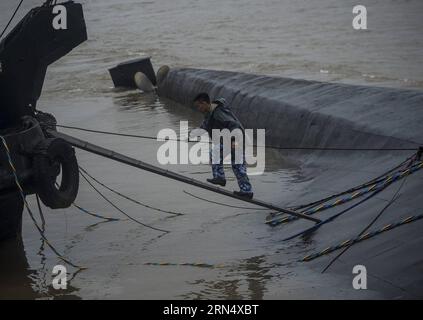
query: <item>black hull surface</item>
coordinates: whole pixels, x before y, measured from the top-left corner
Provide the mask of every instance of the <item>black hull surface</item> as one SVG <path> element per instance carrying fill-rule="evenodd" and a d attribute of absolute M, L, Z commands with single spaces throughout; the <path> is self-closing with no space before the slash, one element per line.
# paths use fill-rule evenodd
<path fill-rule="evenodd" d="M 0 215 L 0 241 L 19 237 L 21 235 L 22 223 L 23 202 L 22 198 L 20 194 L 16 192 L 9 195 L 1 196 L 0 199 L 1 206 Z"/>

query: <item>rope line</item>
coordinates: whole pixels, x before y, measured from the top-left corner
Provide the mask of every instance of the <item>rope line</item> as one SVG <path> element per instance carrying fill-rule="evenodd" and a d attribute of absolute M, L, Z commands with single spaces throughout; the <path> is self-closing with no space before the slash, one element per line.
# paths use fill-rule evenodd
<path fill-rule="evenodd" d="M 366 232 L 363 234 L 354 238 L 345 240 L 336 245 L 328 247 L 316 253 L 310 254 L 302 258 L 300 261 L 304 262 L 308 262 L 320 257 L 331 253 L 342 248 L 344 248 L 374 237 L 378 235 L 404 225 L 423 219 L 423 214 L 418 214 L 420 215 L 409 216 L 397 222 L 388 224 L 379 229 L 370 232 Z"/>
<path fill-rule="evenodd" d="M 298 210 L 311 207 L 311 206 L 315 206 L 327 201 L 335 198 L 349 193 L 354 192 L 370 185 L 378 181 L 383 178 L 387 175 L 392 173 L 396 170 L 400 168 L 409 161 L 416 157 L 416 153 L 413 153 L 412 155 L 402 162 L 393 168 L 392 168 L 378 176 L 369 181 L 357 186 L 341 192 L 313 202 L 302 205 L 300 205 L 292 207 L 293 210 Z"/>
<path fill-rule="evenodd" d="M 359 237 L 365 233 L 372 226 L 376 223 L 376 222 L 384 213 L 400 196 L 400 192 L 404 185 L 407 180 L 408 176 L 407 175 L 403 181 L 402 179 L 402 182 L 398 189 L 392 197 L 391 199 L 382 209 L 371 221 L 358 235 L 357 237 Z M 344 248 L 336 257 L 332 259 L 329 263 L 322 271 L 322 273 L 323 273 L 329 269 L 344 253 L 350 249 L 351 245 L 349 245 Z M 413 163 L 417 158 L 418 158 L 417 153 L 415 159 L 412 159 L 408 165 L 409 168 Z"/>
<path fill-rule="evenodd" d="M 102 216 L 98 214 L 91 212 L 88 210 L 82 207 L 75 203 L 72 203 L 72 205 L 80 211 L 92 216 L 108 221 L 112 222 L 113 221 L 121 221 L 121 219 L 115 218 L 113 218 Z"/>
<path fill-rule="evenodd" d="M 138 138 L 143 139 L 148 139 L 157 141 L 157 138 L 155 137 L 143 135 L 128 134 L 113 132 L 97 130 L 83 128 L 71 126 L 68 126 L 56 124 L 56 127 L 64 128 L 69 129 L 94 133 L 110 135 L 126 137 Z M 179 139 L 170 139 L 168 140 L 175 141 L 182 141 Z"/>
<path fill-rule="evenodd" d="M 98 218 L 105 220 L 106 220 L 106 222 L 116 221 L 120 221 L 122 219 L 106 217 L 98 214 L 96 214 L 78 205 L 74 202 L 71 204 L 80 211 L 92 216 Z M 59 187 L 59 185 L 56 181 L 56 187 Z"/>
<path fill-rule="evenodd" d="M 356 203 L 336 214 L 318 223 L 314 226 L 298 233 L 283 239 L 283 241 L 287 241 L 302 235 L 308 234 L 315 231 L 323 225 L 333 221 L 340 216 L 351 210 L 356 207 L 373 197 L 382 191 L 395 181 L 407 175 L 409 175 L 422 168 L 423 166 L 423 162 L 419 162 L 421 163 L 415 166 L 405 170 L 401 173 L 391 179 L 387 179 L 381 186 L 372 193 L 360 201 Z"/>
<path fill-rule="evenodd" d="M 146 262 L 148 263 L 144 263 L 144 265 L 151 266 L 189 266 L 193 267 L 210 268 L 222 268 L 226 267 L 225 265 L 221 264 L 216 265 L 205 263 L 195 263 L 197 262 L 191 263 L 187 262 L 183 263 L 161 262 Z"/>
<path fill-rule="evenodd" d="M 36 200 L 39 213 L 41 221 L 41 228 L 44 233 L 45 231 L 45 227 L 46 223 L 43 212 L 41 205 L 41 203 L 38 194 L 36 194 Z"/>
<path fill-rule="evenodd" d="M 367 183 L 361 186 L 361 188 L 354 188 L 348 193 L 355 192 L 350 195 L 346 197 L 337 199 L 333 202 L 324 204 L 324 202 L 319 204 L 318 206 L 315 206 L 301 212 L 308 215 L 312 215 L 317 213 L 351 201 L 361 197 L 371 192 L 372 191 L 376 191 L 380 189 L 384 189 L 388 185 L 422 168 L 423 166 L 423 162 L 421 162 L 416 164 L 410 168 L 401 170 L 393 174 L 382 178 L 378 178 L 373 182 L 371 184 Z M 283 217 L 275 220 L 275 215 L 266 223 L 272 226 L 276 226 L 283 223 L 287 223 L 296 220 L 296 217 Z M 329 197 L 332 199 L 335 197 Z"/>
<path fill-rule="evenodd" d="M 23 0 L 21 0 L 15 10 L 8 22 L 7 24 L 0 35 L 0 39 L 2 38 L 7 29 L 14 18 L 16 14 L 21 6 L 23 2 Z"/>
<path fill-rule="evenodd" d="M 336 147 L 285 147 L 256 145 L 252 145 L 252 146 L 270 149 L 285 150 L 306 150 L 329 151 L 415 151 L 419 149 L 417 147 L 413 148 L 358 148 Z M 78 127 L 61 125 L 56 125 L 57 127 L 88 132 L 95 133 L 135 138 L 155 140 L 157 141 L 157 137 L 142 135 L 128 134 L 106 131 L 96 130 Z M 162 141 L 184 141 L 198 143 L 198 142 L 211 144 L 212 142 L 197 141 L 177 139 L 165 139 Z"/>
<path fill-rule="evenodd" d="M 149 205 L 141 202 L 123 194 L 113 189 L 101 182 L 90 174 L 83 168 L 79 165 L 79 169 L 83 172 L 90 178 L 98 184 L 110 191 L 121 197 L 130 201 L 136 204 L 147 208 L 153 210 L 178 216 L 184 215 L 184 213 L 177 212 L 165 210 L 155 207 Z"/>
<path fill-rule="evenodd" d="M 108 203 L 118 211 L 134 222 L 143 226 L 157 231 L 165 233 L 169 233 L 170 231 L 154 227 L 146 224 L 132 217 L 125 212 L 117 206 L 110 200 L 100 191 L 93 185 L 81 170 L 80 169 L 80 174 L 83 178 L 100 196 Z"/>
<path fill-rule="evenodd" d="M 259 208 L 247 207 L 231 205 L 211 200 L 197 196 L 185 190 L 183 190 L 184 193 L 188 195 L 197 199 L 202 200 L 207 202 L 224 206 L 234 208 L 252 210 L 263 210 L 267 211 L 271 209 L 263 208 Z"/>

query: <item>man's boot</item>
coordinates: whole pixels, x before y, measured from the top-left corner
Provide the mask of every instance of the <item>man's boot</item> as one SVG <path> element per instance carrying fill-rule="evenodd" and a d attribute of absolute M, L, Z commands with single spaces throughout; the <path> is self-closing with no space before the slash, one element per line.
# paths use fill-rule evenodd
<path fill-rule="evenodd" d="M 225 186 L 226 184 L 226 179 L 218 177 L 214 178 L 207 179 L 207 181 L 211 183 L 216 185 Z"/>
<path fill-rule="evenodd" d="M 252 199 L 253 197 L 253 192 L 238 191 L 234 191 L 233 193 L 238 196 L 243 197 L 248 199 Z"/>

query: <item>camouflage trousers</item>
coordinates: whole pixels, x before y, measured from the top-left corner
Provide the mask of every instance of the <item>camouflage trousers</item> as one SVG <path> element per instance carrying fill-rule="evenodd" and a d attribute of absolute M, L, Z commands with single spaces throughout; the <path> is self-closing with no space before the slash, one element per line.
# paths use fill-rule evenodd
<path fill-rule="evenodd" d="M 244 151 L 241 156 L 241 161 L 235 161 L 235 150 L 233 147 L 231 150 L 231 163 L 232 169 L 237 180 L 239 187 L 242 192 L 250 193 L 253 192 L 252 187 L 247 174 L 247 170 Z M 221 144 L 213 147 L 210 151 L 210 161 L 212 168 L 213 177 L 225 179 L 225 174 L 224 169 L 223 160 L 226 156 L 224 154 L 223 145 Z M 217 158 L 216 154 L 220 149 L 220 161 L 217 163 L 213 163 L 213 153 Z"/>

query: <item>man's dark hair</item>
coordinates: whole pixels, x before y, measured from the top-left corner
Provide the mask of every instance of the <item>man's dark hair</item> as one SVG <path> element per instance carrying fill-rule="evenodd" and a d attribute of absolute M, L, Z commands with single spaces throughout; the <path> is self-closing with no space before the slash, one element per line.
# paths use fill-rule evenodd
<path fill-rule="evenodd" d="M 210 98 L 208 94 L 204 92 L 201 93 L 200 93 L 194 98 L 193 102 L 205 102 L 209 104 L 210 104 Z"/>

